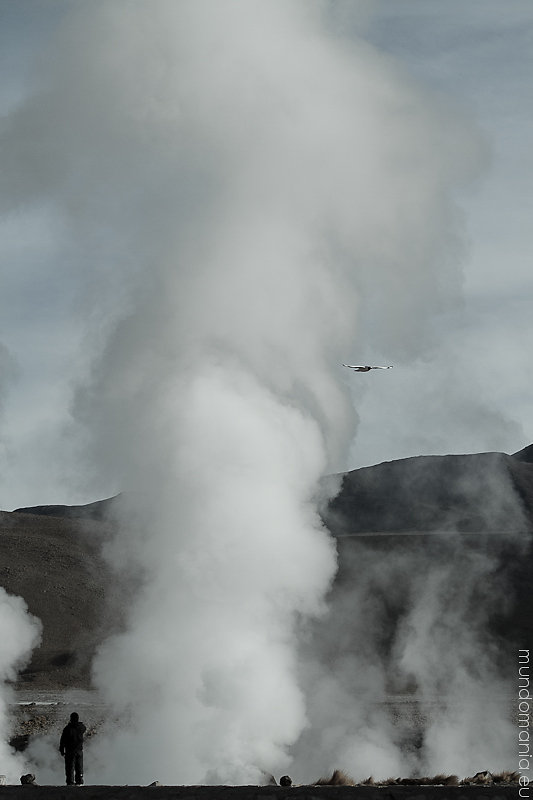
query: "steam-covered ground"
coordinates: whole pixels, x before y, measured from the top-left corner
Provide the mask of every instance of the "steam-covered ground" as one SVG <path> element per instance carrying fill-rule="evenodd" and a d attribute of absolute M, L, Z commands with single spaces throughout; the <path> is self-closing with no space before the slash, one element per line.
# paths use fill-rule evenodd
<path fill-rule="evenodd" d="M 91 738 L 96 735 L 108 717 L 109 711 L 95 691 L 74 689 L 65 691 L 20 689 L 16 693 L 10 708 L 15 720 L 11 742 L 14 747 L 21 750 L 25 749 L 31 737 L 48 736 L 56 736 L 58 741 L 62 730 L 72 710 L 77 710 L 87 727 L 86 737 Z M 378 705 L 384 708 L 397 725 L 404 727 L 411 735 L 414 743 L 434 709 L 443 705 L 438 699 L 424 704 L 409 695 L 392 696 Z M 510 713 L 512 713 L 512 703 L 510 703 Z"/>
<path fill-rule="evenodd" d="M 14 724 L 11 745 L 18 750 L 24 751 L 31 739 L 33 744 L 48 740 L 52 747 L 57 746 L 61 732 L 72 710 L 76 708 L 87 728 L 86 741 L 86 782 L 92 784 L 99 784 L 99 778 L 91 764 L 90 751 L 91 743 L 109 719 L 110 710 L 101 702 L 95 692 L 71 690 L 63 692 L 40 690 L 18 690 L 10 710 L 14 718 Z M 436 711 L 442 711 L 444 706 L 443 700 L 438 698 L 424 703 L 408 695 L 390 697 L 385 701 L 376 705 L 376 712 L 386 713 L 397 727 L 402 730 L 406 748 L 419 748 L 427 724 Z M 311 774 L 304 773 L 296 762 L 291 769 L 291 775 L 296 783 L 310 782 L 322 777 L 316 771 Z M 513 698 L 508 698 L 509 719 L 516 724 L 516 704 Z M 58 754 L 56 763 L 58 783 L 62 782 L 63 761 Z M 491 764 L 479 764 L 480 769 L 490 769 Z M 47 770 L 47 783 L 51 782 L 50 774 Z M 37 769 L 37 783 L 40 775 Z M 393 777 L 406 777 L 404 774 Z"/>

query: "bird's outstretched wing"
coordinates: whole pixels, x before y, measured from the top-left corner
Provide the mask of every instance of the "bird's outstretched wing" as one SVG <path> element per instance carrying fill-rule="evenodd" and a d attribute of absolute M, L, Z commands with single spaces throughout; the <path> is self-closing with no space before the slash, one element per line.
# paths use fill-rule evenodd
<path fill-rule="evenodd" d="M 373 369 L 388 369 L 393 368 L 392 365 L 386 366 L 377 366 L 359 365 L 355 365 L 343 364 L 343 366 L 359 372 L 365 372 L 369 371 Z"/>

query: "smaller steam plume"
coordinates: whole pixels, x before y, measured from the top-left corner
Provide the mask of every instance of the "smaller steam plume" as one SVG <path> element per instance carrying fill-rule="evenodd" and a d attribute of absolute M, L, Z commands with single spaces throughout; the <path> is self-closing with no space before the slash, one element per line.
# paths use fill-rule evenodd
<path fill-rule="evenodd" d="M 14 751 L 9 744 L 10 734 L 9 703 L 14 699 L 9 684 L 17 679 L 18 671 L 29 661 L 32 650 L 39 644 L 41 636 L 41 624 L 39 620 L 28 613 L 27 607 L 23 599 L 9 594 L 0 587 L 0 761 L 2 773 L 6 775 L 9 784 L 18 782 L 21 773 L 25 771 L 25 758 Z"/>
<path fill-rule="evenodd" d="M 516 734 L 512 719 L 514 633 L 508 630 L 513 600 L 513 565 L 530 547 L 530 524 L 508 470 L 515 468 L 510 457 L 499 454 L 481 454 L 477 456 L 411 459 L 385 464 L 348 474 L 342 494 L 332 503 L 329 525 L 339 534 L 339 570 L 326 617 L 315 624 L 304 651 L 301 668 L 304 685 L 308 687 L 310 725 L 295 749 L 295 759 L 306 774 L 314 766 L 324 772 L 339 767 L 360 781 L 372 774 L 382 779 L 394 774 L 414 777 L 443 771 L 465 776 L 477 770 L 508 770 L 514 765 Z"/>

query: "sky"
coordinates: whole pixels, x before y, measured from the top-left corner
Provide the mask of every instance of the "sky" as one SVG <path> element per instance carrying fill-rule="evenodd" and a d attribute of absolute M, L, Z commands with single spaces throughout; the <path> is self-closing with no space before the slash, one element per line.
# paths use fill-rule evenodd
<path fill-rule="evenodd" d="M 529 267 L 532 249 L 531 216 L 532 207 L 530 142 L 532 132 L 531 95 L 533 15 L 529 3 L 470 2 L 466 3 L 404 2 L 382 4 L 371 38 L 396 58 L 412 75 L 457 103 L 473 119 L 487 147 L 487 162 L 471 192 L 459 199 L 464 215 L 465 251 L 462 256 L 463 302 L 444 322 L 433 354 L 421 364 L 411 363 L 394 375 L 393 397 L 367 389 L 359 410 L 362 420 L 354 453 L 355 465 L 426 453 L 472 452 L 494 450 L 512 452 L 529 443 L 532 433 L 528 372 L 531 366 L 531 304 L 533 277 Z M 471 406 L 474 399 L 480 403 L 476 410 Z"/>
<path fill-rule="evenodd" d="M 455 245 L 447 252 L 452 266 L 438 267 L 423 329 L 409 328 L 409 317 L 424 313 L 425 291 L 413 292 L 413 309 L 396 313 L 395 293 L 409 267 L 402 262 L 390 286 L 369 274 L 361 278 L 357 308 L 358 330 L 351 347 L 338 360 L 338 382 L 351 393 L 358 421 L 348 461 L 337 467 L 347 469 L 415 455 L 491 451 L 515 452 L 533 441 L 533 412 L 529 399 L 533 317 L 529 308 L 533 291 L 533 274 L 529 267 L 532 248 L 531 138 L 532 128 L 531 96 L 533 15 L 529 0 L 468 0 L 393 0 L 373 2 L 325 4 L 330 27 L 348 49 L 362 39 L 437 111 L 443 129 L 459 120 L 475 153 L 465 181 L 455 180 L 453 203 Z M 28 164 L 23 141 L 9 142 L 3 167 L 9 176 L 2 191 L 0 233 L 0 508 L 7 510 L 26 505 L 89 502 L 122 487 L 88 480 L 83 462 L 84 436 L 73 408 L 98 346 L 96 330 L 105 331 L 121 289 L 113 285 L 112 265 L 105 286 L 96 279 L 98 254 L 111 265 L 114 255 L 104 242 L 85 252 L 56 202 L 49 174 L 55 165 L 36 148 Z M 54 38 L 75 4 L 60 0 L 0 0 L 0 39 L 2 136 L 11 119 L 38 88 L 41 65 L 61 76 L 69 54 L 60 49 L 54 58 Z M 36 203 L 9 190 L 13 180 L 26 173 L 46 187 Z M 394 370 L 356 375 L 343 369 L 340 362 L 394 364 Z M 434 136 L 435 158 L 441 157 L 438 131 Z"/>

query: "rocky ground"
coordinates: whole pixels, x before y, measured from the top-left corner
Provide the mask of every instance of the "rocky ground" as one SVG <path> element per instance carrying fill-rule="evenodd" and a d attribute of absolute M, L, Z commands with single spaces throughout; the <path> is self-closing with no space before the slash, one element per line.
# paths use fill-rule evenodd
<path fill-rule="evenodd" d="M 31 739 L 41 736 L 53 736 L 58 742 L 62 731 L 69 720 L 70 714 L 75 709 L 87 728 L 86 739 L 95 736 L 108 717 L 108 711 L 93 691 L 42 691 L 35 693 L 31 691 L 21 690 L 13 698 L 9 709 L 13 720 L 12 737 L 9 744 L 18 751 L 24 751 Z"/>

